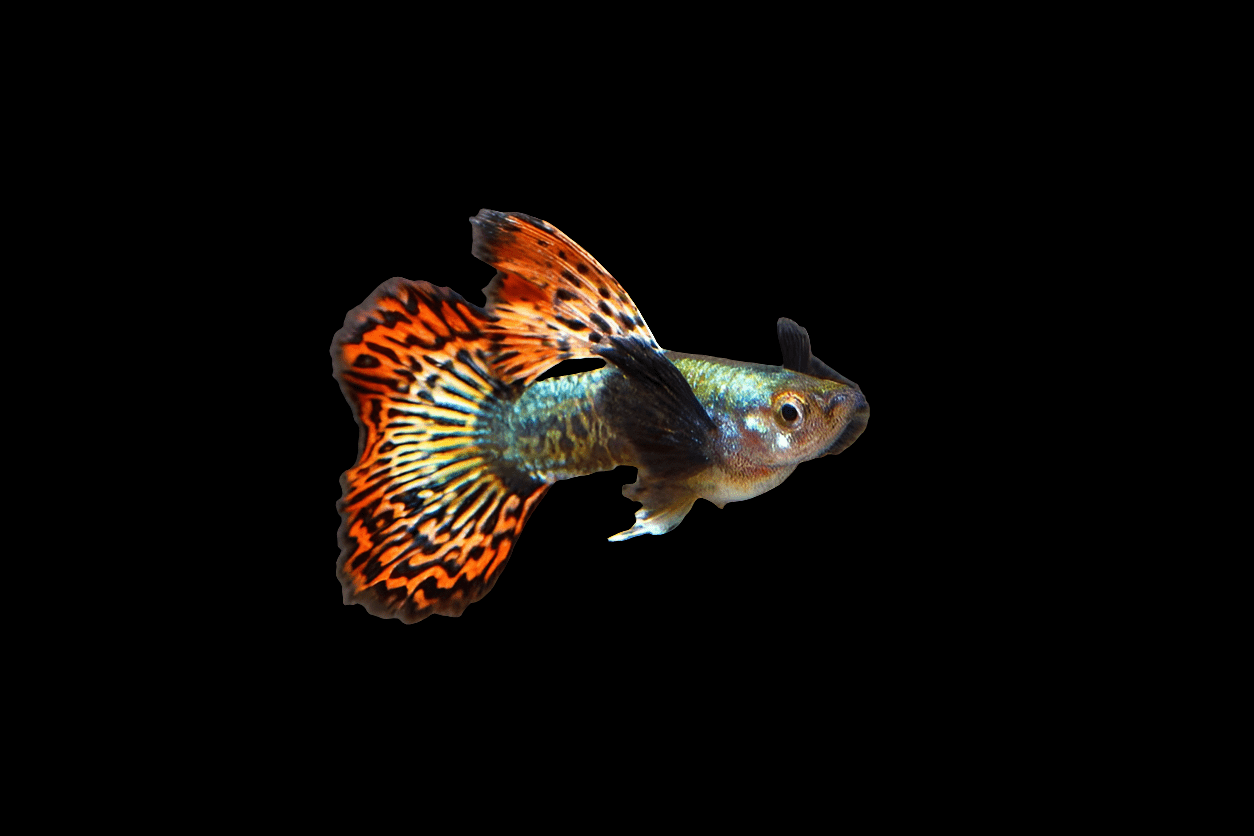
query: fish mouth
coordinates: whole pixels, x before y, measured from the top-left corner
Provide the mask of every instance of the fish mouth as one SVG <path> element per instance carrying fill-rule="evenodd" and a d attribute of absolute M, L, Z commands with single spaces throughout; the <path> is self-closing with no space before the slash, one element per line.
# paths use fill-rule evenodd
<path fill-rule="evenodd" d="M 847 403 L 852 398 L 852 413 L 847 424 L 823 455 L 837 455 L 853 444 L 865 429 L 869 419 L 869 405 L 861 391 L 856 390 L 852 392 L 844 392 L 833 399 L 832 406 L 842 403 Z"/>

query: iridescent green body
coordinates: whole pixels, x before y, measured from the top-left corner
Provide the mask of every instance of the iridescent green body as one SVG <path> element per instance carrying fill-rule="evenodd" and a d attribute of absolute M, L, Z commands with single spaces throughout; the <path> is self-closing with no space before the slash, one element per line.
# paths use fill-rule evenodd
<path fill-rule="evenodd" d="M 546 481 L 562 480 L 607 470 L 629 463 L 633 456 L 624 427 L 616 427 L 608 410 L 609 392 L 626 384 L 623 374 L 613 367 L 605 367 L 594 371 L 542 380 L 528 387 L 503 415 L 503 420 L 494 428 L 504 460 L 520 470 L 537 476 Z"/>
<path fill-rule="evenodd" d="M 503 459 L 518 469 L 549 482 L 630 465 L 641 469 L 638 481 L 625 487 L 624 494 L 643 502 L 636 527 L 611 539 L 665 532 L 679 523 L 697 497 L 706 498 L 719 506 L 756 496 L 782 483 L 800 462 L 829 453 L 844 430 L 857 422 L 856 434 L 865 423 L 866 403 L 855 386 L 841 381 L 818 378 L 785 368 L 668 351 L 665 357 L 678 369 L 716 429 L 702 442 L 697 466 L 688 468 L 681 479 L 656 477 L 660 465 L 639 450 L 644 439 L 633 410 L 624 406 L 652 395 L 648 388 L 634 383 L 615 366 L 534 382 L 493 421 L 492 431 Z"/>
<path fill-rule="evenodd" d="M 783 482 L 800 462 L 823 454 L 794 443 L 794 435 L 771 418 L 772 406 L 782 392 L 813 393 L 822 396 L 850 390 L 844 383 L 810 377 L 785 368 L 668 351 L 667 356 L 681 371 L 699 401 L 718 428 L 719 466 L 710 483 L 700 495 L 721 507 L 727 502 L 747 499 L 765 492 Z"/>

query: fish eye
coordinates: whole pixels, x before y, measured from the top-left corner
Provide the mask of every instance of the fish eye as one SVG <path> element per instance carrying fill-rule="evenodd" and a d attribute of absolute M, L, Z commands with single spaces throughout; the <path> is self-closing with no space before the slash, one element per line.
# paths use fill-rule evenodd
<path fill-rule="evenodd" d="M 800 416 L 800 412 L 794 404 L 786 402 L 780 407 L 780 416 L 786 424 L 792 424 L 797 421 Z"/>

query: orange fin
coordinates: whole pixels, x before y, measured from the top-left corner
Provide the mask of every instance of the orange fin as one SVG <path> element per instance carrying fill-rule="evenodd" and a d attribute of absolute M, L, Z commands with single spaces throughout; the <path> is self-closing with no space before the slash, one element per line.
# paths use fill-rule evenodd
<path fill-rule="evenodd" d="M 615 279 L 584 249 L 547 222 L 521 213 L 506 213 L 483 209 L 471 220 L 473 228 L 472 254 L 500 271 L 484 290 L 488 300 L 487 310 L 494 318 L 495 341 L 499 350 L 492 361 L 502 379 L 527 383 L 564 359 L 605 356 L 596 350 L 606 348 L 611 339 L 631 340 L 660 353 L 660 348 L 634 303 Z"/>
<path fill-rule="evenodd" d="M 517 537 L 550 484 L 500 462 L 494 452 L 488 419 L 497 407 L 516 396 L 519 389 L 494 376 L 490 359 L 495 351 L 495 318 L 447 288 L 396 278 L 382 285 L 362 305 L 350 312 L 331 346 L 334 372 L 361 428 L 358 462 L 342 476 L 339 574 L 347 603 L 361 603 L 371 614 L 414 622 L 433 614 L 455 616 L 488 593 L 499 578 Z"/>

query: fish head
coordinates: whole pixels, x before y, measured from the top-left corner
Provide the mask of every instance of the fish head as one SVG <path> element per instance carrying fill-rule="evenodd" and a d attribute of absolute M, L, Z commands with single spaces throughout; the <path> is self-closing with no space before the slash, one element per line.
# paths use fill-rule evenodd
<path fill-rule="evenodd" d="M 869 417 L 869 407 L 863 393 L 854 385 L 814 377 L 797 372 L 786 371 L 763 379 L 757 395 L 743 404 L 742 427 L 739 455 L 763 467 L 781 467 L 840 453 L 854 442 L 865 428 Z"/>

